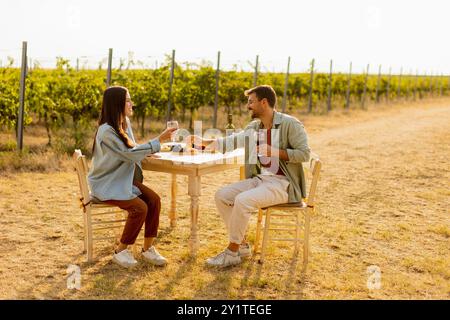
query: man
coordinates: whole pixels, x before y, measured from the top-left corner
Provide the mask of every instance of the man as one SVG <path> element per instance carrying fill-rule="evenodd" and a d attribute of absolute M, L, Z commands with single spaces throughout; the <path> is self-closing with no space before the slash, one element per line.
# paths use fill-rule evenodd
<path fill-rule="evenodd" d="M 274 89 L 267 85 L 260 85 L 244 92 L 248 99 L 248 109 L 251 113 L 253 121 L 248 124 L 244 131 L 224 138 L 214 139 L 204 139 L 198 136 L 188 136 L 185 142 L 199 146 L 218 150 L 233 149 L 244 146 L 245 140 L 250 141 L 256 136 L 256 148 L 248 147 L 246 151 L 246 162 L 245 167 L 246 179 L 232 184 L 219 189 L 215 195 L 216 205 L 225 222 L 229 236 L 229 245 L 224 251 L 206 261 L 208 265 L 224 267 L 241 263 L 241 258 L 251 255 L 251 248 L 245 240 L 245 234 L 251 214 L 260 208 L 282 203 L 301 201 L 306 196 L 304 175 L 301 163 L 309 160 L 310 150 L 307 140 L 307 136 L 302 123 L 295 118 L 278 112 L 275 109 L 277 99 Z M 252 157 L 256 161 L 251 161 Z"/>

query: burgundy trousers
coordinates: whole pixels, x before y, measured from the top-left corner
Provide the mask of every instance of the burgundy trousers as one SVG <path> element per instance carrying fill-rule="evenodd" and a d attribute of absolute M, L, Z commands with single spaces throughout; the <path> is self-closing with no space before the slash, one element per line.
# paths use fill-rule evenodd
<path fill-rule="evenodd" d="M 161 206 L 161 199 L 155 192 L 141 183 L 136 181 L 134 185 L 139 188 L 142 193 L 140 196 L 130 200 L 107 200 L 103 202 L 119 207 L 124 210 L 128 211 L 128 216 L 120 242 L 128 245 L 134 244 L 135 241 L 144 223 L 145 223 L 145 230 L 144 237 L 156 237 L 158 229 Z"/>

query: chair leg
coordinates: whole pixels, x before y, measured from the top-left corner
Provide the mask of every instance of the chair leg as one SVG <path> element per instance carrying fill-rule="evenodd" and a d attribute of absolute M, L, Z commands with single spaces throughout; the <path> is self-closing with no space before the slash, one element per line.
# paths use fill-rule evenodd
<path fill-rule="evenodd" d="M 270 209 L 267 209 L 266 214 L 264 228 L 264 232 L 262 244 L 261 255 L 259 261 L 261 263 L 265 262 L 264 261 L 267 244 L 269 236 L 270 220 L 271 216 Z"/>
<path fill-rule="evenodd" d="M 84 212 L 83 210 L 83 228 L 84 232 L 83 247 L 83 253 L 87 253 L 88 241 L 87 221 L 87 208 Z"/>
<path fill-rule="evenodd" d="M 308 262 L 309 250 L 309 246 L 310 226 L 310 215 L 308 211 L 308 209 L 305 214 L 305 218 L 304 235 L 303 262 L 303 266 L 306 270 L 306 268 Z"/>
<path fill-rule="evenodd" d="M 89 262 L 89 263 L 93 261 L 93 239 L 92 224 L 91 207 L 87 205 L 86 212 L 86 222 L 87 246 L 87 262 Z"/>
<path fill-rule="evenodd" d="M 300 220 L 300 216 L 301 212 L 296 212 L 296 228 L 295 245 L 295 254 L 297 255 L 299 251 L 299 246 L 301 234 L 300 233 L 301 229 Z"/>
<path fill-rule="evenodd" d="M 259 208 L 258 213 L 256 229 L 256 233 L 254 247 L 254 252 L 257 253 L 259 249 L 259 244 L 261 233 L 262 222 L 263 210 Z"/>

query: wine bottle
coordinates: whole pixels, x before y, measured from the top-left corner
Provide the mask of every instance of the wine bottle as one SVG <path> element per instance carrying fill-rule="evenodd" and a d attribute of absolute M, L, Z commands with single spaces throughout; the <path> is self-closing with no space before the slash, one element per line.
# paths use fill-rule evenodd
<path fill-rule="evenodd" d="M 228 122 L 225 128 L 226 132 L 226 135 L 229 135 L 233 133 L 235 128 L 234 124 L 233 123 L 232 116 L 233 116 L 232 114 L 228 114 Z"/>

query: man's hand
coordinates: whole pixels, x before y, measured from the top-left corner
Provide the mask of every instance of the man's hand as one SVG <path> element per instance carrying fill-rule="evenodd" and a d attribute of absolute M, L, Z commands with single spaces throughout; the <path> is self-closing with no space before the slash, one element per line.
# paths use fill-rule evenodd
<path fill-rule="evenodd" d="M 216 139 L 205 139 L 199 136 L 195 135 L 189 135 L 191 136 L 187 136 L 184 140 L 184 143 L 189 147 L 193 146 L 195 149 L 204 150 L 208 150 L 212 151 L 217 150 L 217 144 Z"/>
<path fill-rule="evenodd" d="M 289 161 L 289 157 L 286 150 L 278 149 L 271 146 L 267 144 L 263 144 L 258 146 L 257 147 L 257 154 L 268 157 L 274 157 L 278 158 L 282 160 Z"/>
<path fill-rule="evenodd" d="M 268 157 L 270 157 L 273 155 L 271 154 L 276 154 L 276 149 L 272 148 L 270 145 L 266 144 L 262 144 L 262 145 L 257 146 L 257 154 Z"/>

